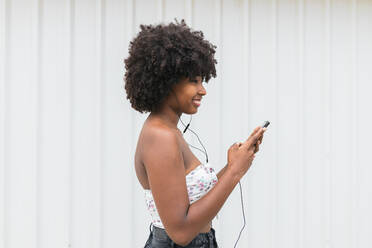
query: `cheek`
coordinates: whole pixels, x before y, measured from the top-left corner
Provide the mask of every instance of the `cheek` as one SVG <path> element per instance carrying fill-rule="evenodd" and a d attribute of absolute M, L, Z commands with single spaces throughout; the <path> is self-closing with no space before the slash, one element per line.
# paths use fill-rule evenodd
<path fill-rule="evenodd" d="M 190 97 L 187 95 L 183 95 L 181 100 L 181 104 L 185 106 L 187 106 L 191 104 L 192 104 L 192 97 Z"/>
<path fill-rule="evenodd" d="M 189 99 L 190 102 L 192 98 L 193 99 L 196 96 L 198 91 L 197 92 L 197 87 L 194 87 L 191 85 L 185 89 L 184 92 L 184 97 L 188 99 Z"/>
<path fill-rule="evenodd" d="M 178 94 L 180 102 L 183 105 L 188 105 L 192 104 L 192 100 L 197 94 L 197 87 L 189 83 L 181 85 L 177 85 L 180 87 L 176 90 L 178 90 L 179 94 Z"/>

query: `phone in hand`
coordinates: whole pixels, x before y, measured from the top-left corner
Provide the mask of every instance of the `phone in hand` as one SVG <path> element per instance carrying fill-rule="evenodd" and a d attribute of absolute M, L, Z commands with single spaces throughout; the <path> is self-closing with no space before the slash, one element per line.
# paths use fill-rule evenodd
<path fill-rule="evenodd" d="M 261 127 L 263 128 L 267 128 L 269 126 L 270 122 L 269 121 L 265 121 Z M 256 146 L 256 144 L 253 145 Z M 259 142 L 261 142 L 260 140 Z M 262 137 L 262 136 L 261 135 L 261 137 Z"/>
<path fill-rule="evenodd" d="M 265 121 L 263 125 L 262 124 L 262 128 L 267 128 L 269 126 L 270 122 L 269 121 Z"/>

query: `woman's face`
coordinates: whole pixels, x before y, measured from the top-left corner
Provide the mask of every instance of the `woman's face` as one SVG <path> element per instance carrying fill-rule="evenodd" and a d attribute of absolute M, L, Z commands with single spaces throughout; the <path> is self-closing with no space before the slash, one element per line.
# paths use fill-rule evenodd
<path fill-rule="evenodd" d="M 173 86 L 173 95 L 171 92 L 171 105 L 179 112 L 189 114 L 193 114 L 197 112 L 197 108 L 200 106 L 202 98 L 206 94 L 206 90 L 203 85 L 202 78 L 198 75 L 195 79 L 185 78 L 180 81 L 180 82 Z"/>

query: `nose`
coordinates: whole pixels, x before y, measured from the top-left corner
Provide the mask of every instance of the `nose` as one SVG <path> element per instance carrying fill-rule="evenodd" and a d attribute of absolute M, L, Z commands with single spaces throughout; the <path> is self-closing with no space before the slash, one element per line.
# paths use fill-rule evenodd
<path fill-rule="evenodd" d="M 200 87 L 199 94 L 202 95 L 206 95 L 207 93 L 205 87 L 204 88 L 203 84 L 201 84 L 201 89 Z"/>

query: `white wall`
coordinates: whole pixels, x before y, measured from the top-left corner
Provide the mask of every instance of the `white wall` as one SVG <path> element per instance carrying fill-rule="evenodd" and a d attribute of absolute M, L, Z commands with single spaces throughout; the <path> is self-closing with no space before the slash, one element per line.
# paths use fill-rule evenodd
<path fill-rule="evenodd" d="M 203 31 L 207 39 L 217 45 L 218 76 L 207 85 L 208 93 L 191 125 L 206 146 L 210 161 L 218 169 L 225 165 L 227 148 L 233 143 L 245 139 L 256 126 L 267 120 L 272 121 L 253 165 L 242 181 L 247 223 L 238 247 L 263 248 L 308 248 L 313 247 L 372 248 L 372 163 L 370 143 L 372 136 L 371 95 L 372 61 L 372 0 L 318 0 L 182 1 L 160 0 L 156 1 L 112 0 L 0 0 L 0 176 L 0 248 L 108 248 L 143 247 L 148 236 L 149 216 L 146 209 L 143 194 L 134 172 L 133 159 L 137 137 L 146 115 L 142 115 L 131 109 L 124 90 L 124 62 L 130 41 L 139 29 L 139 25 L 184 18 L 193 28 Z M 220 247 L 233 247 L 242 224 L 239 190 L 237 186 L 214 223 Z M 185 136 L 189 142 L 200 147 L 195 137 Z M 201 153 L 194 150 L 199 159 L 205 159 Z"/>

